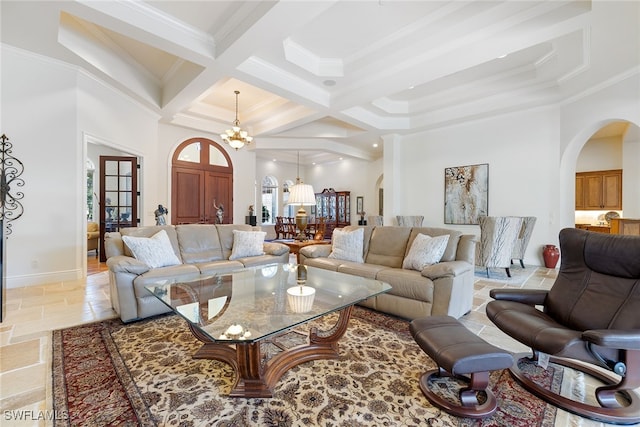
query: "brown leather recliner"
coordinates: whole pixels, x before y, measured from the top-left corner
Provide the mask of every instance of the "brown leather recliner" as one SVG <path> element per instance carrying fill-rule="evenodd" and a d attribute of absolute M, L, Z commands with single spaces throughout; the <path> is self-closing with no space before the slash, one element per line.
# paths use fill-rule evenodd
<path fill-rule="evenodd" d="M 594 394 L 600 406 L 575 401 L 546 389 L 527 377 L 516 362 L 510 370 L 513 376 L 528 390 L 545 400 L 570 412 L 603 422 L 629 424 L 640 422 L 640 397 L 634 389 L 640 388 L 640 236 L 611 235 L 568 228 L 560 231 L 561 265 L 557 279 L 550 290 L 493 289 L 490 294 L 495 300 L 488 303 L 486 310 L 489 319 L 504 332 L 532 349 L 534 361 L 542 352 L 551 355 L 551 362 L 581 370 L 603 381 L 605 385 L 597 388 Z M 613 371 L 616 375 L 608 374 L 594 365 Z"/>

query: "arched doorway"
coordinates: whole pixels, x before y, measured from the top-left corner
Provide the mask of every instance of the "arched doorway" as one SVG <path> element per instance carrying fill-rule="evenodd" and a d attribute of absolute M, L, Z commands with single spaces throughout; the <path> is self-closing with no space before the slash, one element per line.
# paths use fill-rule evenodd
<path fill-rule="evenodd" d="M 233 223 L 233 166 L 230 158 L 224 149 L 217 143 L 205 138 L 192 138 L 181 143 L 175 151 L 172 160 L 172 206 L 171 219 L 173 224 L 202 223 L 217 223 L 217 212 L 220 207 L 222 211 L 222 223 Z"/>
<path fill-rule="evenodd" d="M 613 122 L 628 122 L 629 126 L 622 138 L 623 150 L 622 158 L 623 180 L 623 202 L 624 216 L 629 218 L 640 216 L 640 193 L 635 190 L 635 183 L 640 177 L 640 172 L 635 166 L 640 158 L 640 125 L 628 119 L 605 119 L 592 123 L 571 139 L 563 153 L 560 164 L 560 186 L 562 193 L 560 200 L 560 209 L 561 215 L 559 228 L 575 226 L 576 174 L 582 150 L 590 139 Z"/>

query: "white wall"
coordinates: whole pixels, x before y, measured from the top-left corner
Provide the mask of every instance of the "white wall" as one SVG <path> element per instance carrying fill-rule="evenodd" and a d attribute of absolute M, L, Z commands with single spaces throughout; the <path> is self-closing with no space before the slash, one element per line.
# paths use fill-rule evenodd
<path fill-rule="evenodd" d="M 557 109 L 549 108 L 531 111 L 508 114 L 490 119 L 421 133 L 403 138 L 396 148 L 397 163 L 402 165 L 394 174 L 394 180 L 399 183 L 394 189 L 401 192 L 400 203 L 393 207 L 393 214 L 419 214 L 425 216 L 424 225 L 457 229 L 464 233 L 479 235 L 478 225 L 458 225 L 444 224 L 444 168 L 487 163 L 489 167 L 489 216 L 537 216 L 537 221 L 525 259 L 525 263 L 542 265 L 540 249 L 545 243 L 557 244 L 558 218 L 557 202 L 559 191 L 557 184 L 559 173 L 559 126 Z"/>
<path fill-rule="evenodd" d="M 608 138 L 589 139 L 583 147 L 576 163 L 576 172 L 594 171 L 623 169 L 623 164 L 622 158 L 623 156 L 623 146 L 622 139 L 618 137 L 606 137 Z"/>
<path fill-rule="evenodd" d="M 624 217 L 629 218 L 640 218 L 640 166 L 640 138 L 636 135 L 640 133 L 640 128 L 635 127 L 633 134 L 630 139 L 625 139 L 623 157 L 623 207 Z"/>
<path fill-rule="evenodd" d="M 85 160 L 87 153 L 85 146 L 88 135 L 137 152 L 145 159 L 154 158 L 157 126 L 157 117 L 118 92 L 99 83 L 74 67 L 17 49 L 2 45 L 2 81 L 1 120 L 2 130 L 14 145 L 14 155 L 24 163 L 23 216 L 12 224 L 13 232 L 7 240 L 7 287 L 46 283 L 81 278 L 86 274 Z M 157 173 L 152 166 L 146 172 L 143 168 L 143 182 L 156 182 L 148 176 Z"/>
<path fill-rule="evenodd" d="M 233 198 L 233 222 L 243 224 L 250 204 L 254 204 L 254 182 L 256 166 L 256 155 L 248 146 L 237 151 L 224 144 L 220 143 L 219 135 L 215 135 L 167 124 L 159 124 L 158 129 L 158 139 L 156 145 L 157 154 L 156 158 L 157 168 L 154 178 L 159 188 L 156 194 L 156 200 L 151 200 L 147 197 L 150 204 L 148 213 L 152 214 L 159 203 L 168 207 L 170 213 L 173 208 L 171 204 L 171 160 L 177 146 L 186 140 L 192 138 L 204 138 L 212 140 L 220 144 L 230 156 L 233 167 L 233 185 L 234 189 Z M 170 219 L 171 214 L 167 217 Z"/>
<path fill-rule="evenodd" d="M 382 172 L 381 166 L 382 166 L 381 160 L 374 162 L 369 162 L 361 160 L 344 158 L 344 160 L 337 162 L 312 166 L 306 170 L 307 179 L 306 183 L 313 185 L 315 191 L 320 192 L 327 188 L 332 188 L 337 191 L 350 191 L 350 195 L 351 203 L 350 207 L 351 215 L 351 223 L 356 225 L 359 218 L 356 211 L 356 199 L 359 195 L 363 197 L 363 206 L 367 215 L 377 215 L 377 200 L 378 196 L 376 188 L 376 183 Z"/>
<path fill-rule="evenodd" d="M 80 220 L 84 218 L 84 211 L 78 211 L 78 159 L 82 156 L 78 141 L 76 110 L 76 72 L 68 67 L 13 49 L 3 47 L 1 52 L 2 58 L 2 81 L 1 118 L 2 132 L 8 136 L 13 146 L 13 155 L 24 164 L 23 178 L 25 185 L 20 189 L 13 187 L 13 192 L 21 191 L 25 194 L 22 203 L 24 210 L 23 216 L 12 223 L 13 233 L 7 238 L 7 286 L 15 282 L 37 282 L 47 280 L 53 275 L 60 278 L 74 278 L 78 275 L 77 239 Z"/>
<path fill-rule="evenodd" d="M 585 144 L 597 130 L 614 121 L 629 121 L 634 135 L 638 135 L 637 128 L 640 124 L 640 70 L 634 69 L 616 78 L 589 93 L 566 102 L 561 109 L 561 156 L 559 185 L 562 191 L 559 205 L 561 214 L 560 223 L 561 227 L 572 227 L 575 220 L 575 181 L 576 163 Z M 638 141 L 638 137 L 624 141 L 623 146 L 622 162 L 623 170 L 623 209 L 625 217 L 638 217 L 640 213 L 640 200 L 637 192 L 631 191 L 640 180 L 640 168 L 638 168 L 638 151 L 633 148 L 634 141 Z"/>

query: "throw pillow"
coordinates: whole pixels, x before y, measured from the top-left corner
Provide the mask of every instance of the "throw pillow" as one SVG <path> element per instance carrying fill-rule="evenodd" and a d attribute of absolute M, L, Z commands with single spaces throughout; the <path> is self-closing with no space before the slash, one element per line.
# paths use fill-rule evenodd
<path fill-rule="evenodd" d="M 416 270 L 420 271 L 427 266 L 438 263 L 442 258 L 446 249 L 449 237 L 449 235 L 447 234 L 435 237 L 423 234 L 418 234 L 414 240 L 408 253 L 403 262 L 403 268 Z"/>
<path fill-rule="evenodd" d="M 174 251 L 168 236 L 165 230 L 161 230 L 149 238 L 144 237 L 124 236 L 122 238 L 124 242 L 128 247 L 135 258 L 153 268 L 176 265 L 181 263 Z"/>
<path fill-rule="evenodd" d="M 232 252 L 228 260 L 234 260 L 246 257 L 264 255 L 264 250 L 263 248 L 266 232 L 260 231 L 249 231 L 233 230 L 233 241 Z"/>
<path fill-rule="evenodd" d="M 364 262 L 363 254 L 364 238 L 364 228 L 357 228 L 359 229 L 349 231 L 337 229 L 334 230 L 332 236 L 332 250 L 328 257 L 331 258 L 362 263 Z"/>

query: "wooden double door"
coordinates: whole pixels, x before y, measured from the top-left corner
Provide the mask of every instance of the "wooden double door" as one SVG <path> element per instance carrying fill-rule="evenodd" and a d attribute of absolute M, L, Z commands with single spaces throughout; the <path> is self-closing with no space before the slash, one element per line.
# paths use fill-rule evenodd
<path fill-rule="evenodd" d="M 170 212 L 172 224 L 204 223 L 212 224 L 220 222 L 217 215 L 220 209 L 222 213 L 222 223 L 228 224 L 233 223 L 233 172 L 230 159 L 224 150 L 217 143 L 202 138 L 186 140 L 177 149 L 173 159 L 172 176 L 172 211 Z M 193 153 L 190 158 L 180 153 L 189 152 Z M 193 149 L 194 143 L 199 148 Z M 193 158 L 199 154 L 198 160 Z"/>
<path fill-rule="evenodd" d="M 197 223 L 207 223 L 212 224 L 217 222 L 217 214 L 218 208 L 223 207 L 223 223 L 231 223 L 233 218 L 231 198 L 232 177 L 227 174 L 218 172 L 180 168 L 173 168 L 172 192 L 174 199 L 172 204 L 173 208 L 172 224 Z"/>

